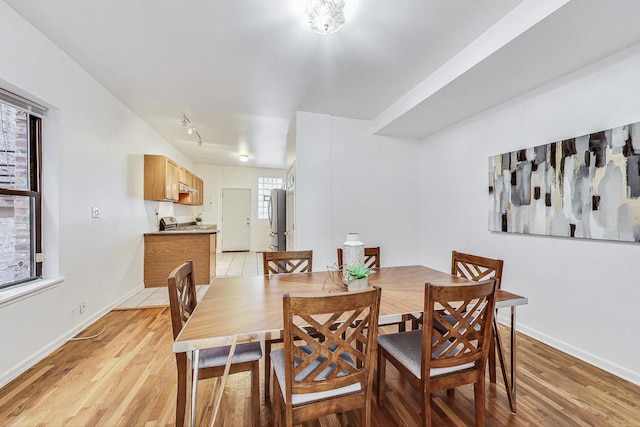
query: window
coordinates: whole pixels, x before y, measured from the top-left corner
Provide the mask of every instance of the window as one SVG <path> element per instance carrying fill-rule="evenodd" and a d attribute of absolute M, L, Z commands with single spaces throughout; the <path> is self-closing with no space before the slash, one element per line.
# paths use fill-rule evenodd
<path fill-rule="evenodd" d="M 4 288 L 39 278 L 42 273 L 42 262 L 38 259 L 41 252 L 41 125 L 41 119 L 30 112 L 31 104 L 27 102 L 27 108 L 20 108 L 26 100 L 1 90 L 0 95 L 0 288 Z M 45 111 L 44 107 L 40 107 L 41 111 Z"/>
<path fill-rule="evenodd" d="M 283 189 L 284 179 L 282 178 L 258 177 L 258 219 L 268 219 L 268 208 L 270 200 L 270 189 Z"/>

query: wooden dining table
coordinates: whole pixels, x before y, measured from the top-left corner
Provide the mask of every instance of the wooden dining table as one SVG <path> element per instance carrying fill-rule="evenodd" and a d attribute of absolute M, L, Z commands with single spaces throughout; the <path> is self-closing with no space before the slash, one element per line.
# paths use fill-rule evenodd
<path fill-rule="evenodd" d="M 283 310 L 282 297 L 284 293 L 301 294 L 344 292 L 339 286 L 341 276 L 336 272 L 324 271 L 320 272 L 224 278 L 214 280 L 173 344 L 174 352 L 192 352 L 193 370 L 192 376 L 197 378 L 199 355 L 201 349 L 269 339 L 283 338 Z M 458 285 L 470 282 L 466 279 L 423 266 L 400 266 L 374 269 L 369 276 L 369 286 L 380 286 L 382 291 L 379 314 L 379 325 L 392 324 L 401 320 L 404 314 L 423 312 L 425 283 L 444 285 Z M 500 289 L 497 293 L 496 308 L 510 308 L 510 352 L 509 375 L 497 318 L 493 325 L 502 374 L 512 412 L 515 413 L 515 392 L 516 340 L 515 307 L 529 303 L 527 298 Z M 193 426 L 195 420 L 197 382 L 192 380 L 191 421 Z"/>

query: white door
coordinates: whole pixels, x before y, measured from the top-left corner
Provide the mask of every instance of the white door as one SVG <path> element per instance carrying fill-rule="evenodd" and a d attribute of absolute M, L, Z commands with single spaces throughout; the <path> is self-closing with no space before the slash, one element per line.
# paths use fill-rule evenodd
<path fill-rule="evenodd" d="M 250 189 L 222 189 L 222 251 L 250 251 L 251 196 Z"/>

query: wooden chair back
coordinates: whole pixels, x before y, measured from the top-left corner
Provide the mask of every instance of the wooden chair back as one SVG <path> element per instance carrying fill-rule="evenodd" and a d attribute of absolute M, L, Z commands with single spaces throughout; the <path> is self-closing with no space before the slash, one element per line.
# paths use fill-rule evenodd
<path fill-rule="evenodd" d="M 452 252 L 451 274 L 456 276 L 463 277 L 472 281 L 480 281 L 492 278 L 497 278 L 499 290 L 502 278 L 503 260 L 483 257 L 454 251 Z"/>
<path fill-rule="evenodd" d="M 263 252 L 263 258 L 264 274 L 295 273 L 308 272 L 312 272 L 312 250 L 306 251 L 291 251 L 269 252 Z"/>
<path fill-rule="evenodd" d="M 285 388 L 287 405 L 292 401 L 292 395 L 322 392 L 338 389 L 359 383 L 359 391 L 352 392 L 317 401 L 310 410 L 307 405 L 302 405 L 301 414 L 294 415 L 294 424 L 307 419 L 312 419 L 324 414 L 358 408 L 363 408 L 362 417 L 363 425 L 370 425 L 370 407 L 378 330 L 378 319 L 381 291 L 377 286 L 364 291 L 314 296 L 292 296 L 285 294 L 283 298 L 284 332 Z"/>
<path fill-rule="evenodd" d="M 495 301 L 496 279 L 491 279 L 468 285 L 452 286 L 425 285 L 425 299 L 423 329 L 423 347 L 424 369 L 428 378 L 430 369 L 435 368 L 446 368 L 458 366 L 473 362 L 479 368 L 484 369 L 490 342 Z M 449 320 L 444 316 L 451 316 L 454 321 Z M 438 324 L 438 328 L 433 327 Z"/>
<path fill-rule="evenodd" d="M 493 317 L 495 312 L 495 297 L 497 286 L 497 279 L 490 279 L 469 285 L 457 286 L 438 286 L 429 284 L 425 284 L 425 296 L 422 349 L 421 378 L 426 382 L 424 388 L 428 395 L 433 392 L 446 389 L 450 389 L 473 382 L 476 413 L 476 425 L 485 425 L 485 371 L 491 345 Z M 427 402 L 423 415 L 427 421 L 431 418 L 431 405 Z"/>
<path fill-rule="evenodd" d="M 380 247 L 369 247 L 364 249 L 364 266 L 368 268 L 380 268 Z M 338 267 L 340 270 L 343 266 L 343 248 L 337 248 L 338 263 Z"/>
<path fill-rule="evenodd" d="M 503 260 L 484 257 L 475 255 L 452 251 L 452 257 L 451 274 L 456 276 L 463 277 L 472 281 L 480 281 L 492 278 L 497 279 L 497 288 L 500 289 L 502 281 Z M 491 383 L 496 381 L 497 371 L 495 345 L 494 338 L 491 345 L 492 349 L 489 354 L 489 374 Z M 455 390 L 451 389 L 448 394 L 452 396 Z"/>
<path fill-rule="evenodd" d="M 312 250 L 306 251 L 293 251 L 263 252 L 263 261 L 264 275 L 286 273 L 291 273 L 312 272 Z M 271 370 L 270 354 L 273 343 L 282 342 L 280 338 L 274 339 L 265 339 L 265 398 L 269 398 L 270 394 Z"/>
<path fill-rule="evenodd" d="M 177 337 L 186 322 L 191 315 L 197 305 L 196 287 L 195 286 L 193 265 L 193 261 L 188 261 L 172 270 L 168 278 L 168 288 L 170 304 L 172 327 L 174 340 Z"/>

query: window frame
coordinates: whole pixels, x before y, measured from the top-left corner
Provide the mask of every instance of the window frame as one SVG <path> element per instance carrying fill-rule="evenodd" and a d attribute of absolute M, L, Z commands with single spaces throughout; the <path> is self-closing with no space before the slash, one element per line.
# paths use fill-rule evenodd
<path fill-rule="evenodd" d="M 0 291 L 41 279 L 43 272 L 42 241 L 42 126 L 43 118 L 35 114 L 28 108 L 24 108 L 9 100 L 5 96 L 0 99 L 0 103 L 4 104 L 21 111 L 27 115 L 28 124 L 27 131 L 27 141 L 29 153 L 29 190 L 8 189 L 0 186 L 0 196 L 10 196 L 29 197 L 31 201 L 31 216 L 30 221 L 31 231 L 30 254 L 30 264 L 34 266 L 28 278 L 4 283 L 0 282 Z"/>
<path fill-rule="evenodd" d="M 269 219 L 268 209 L 270 202 L 270 191 L 273 189 L 283 189 L 285 185 L 285 180 L 281 177 L 266 177 L 262 176 L 258 177 L 257 196 L 257 219 Z M 279 184 L 275 182 L 273 181 L 279 181 Z"/>

